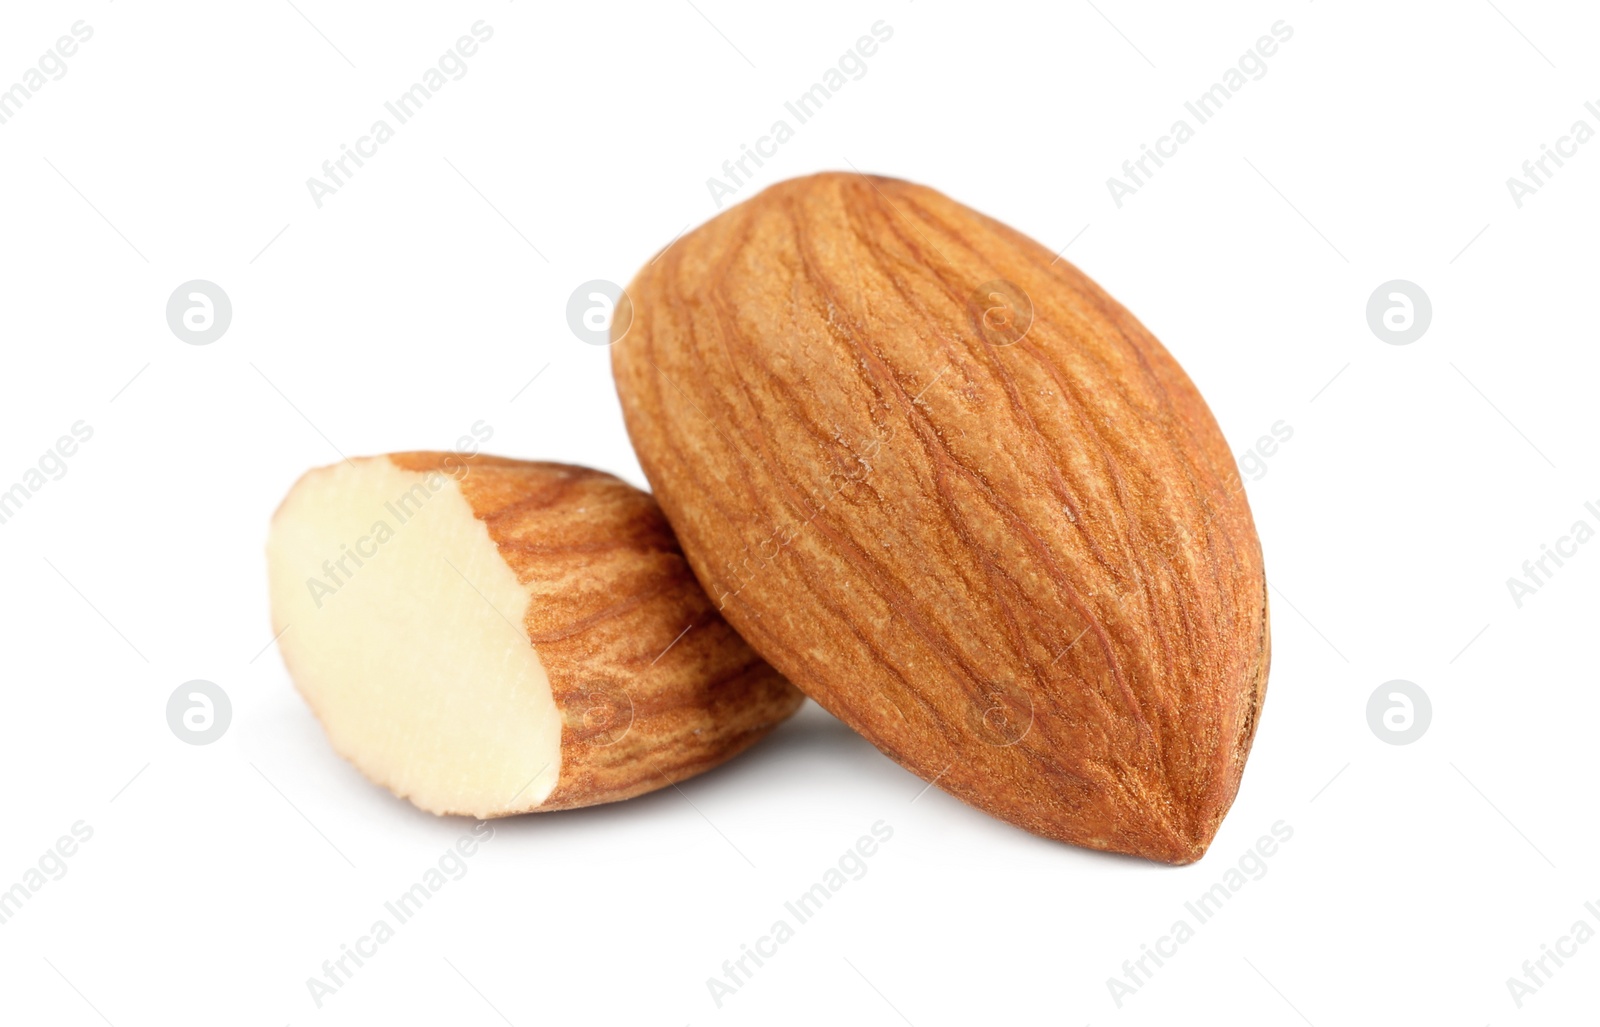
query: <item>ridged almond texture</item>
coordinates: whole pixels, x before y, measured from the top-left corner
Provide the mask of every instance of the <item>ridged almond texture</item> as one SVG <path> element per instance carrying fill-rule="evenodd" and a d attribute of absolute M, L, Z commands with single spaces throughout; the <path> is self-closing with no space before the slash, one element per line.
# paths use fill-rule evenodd
<path fill-rule="evenodd" d="M 904 766 L 976 807 L 1046 837 L 1178 864 L 1200 858 L 1235 797 L 1264 696 L 1269 657 L 1267 601 L 1261 551 L 1233 457 L 1200 394 L 1166 349 L 1126 310 L 1077 269 L 1031 239 L 928 188 L 893 179 L 832 172 L 778 184 L 684 236 L 640 272 L 630 289 L 633 322 L 612 348 L 617 388 L 640 461 L 699 579 L 727 620 L 784 675 Z"/>

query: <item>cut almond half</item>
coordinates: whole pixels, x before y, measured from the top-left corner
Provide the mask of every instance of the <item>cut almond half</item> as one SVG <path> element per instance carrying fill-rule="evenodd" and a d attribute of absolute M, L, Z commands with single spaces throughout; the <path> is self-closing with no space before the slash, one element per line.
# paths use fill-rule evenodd
<path fill-rule="evenodd" d="M 573 466 L 423 452 L 357 459 L 308 472 L 293 488 L 274 517 L 268 547 L 273 627 L 290 674 L 337 749 L 370 779 L 429 812 L 488 817 L 583 806 L 629 798 L 703 772 L 742 751 L 796 710 L 803 697 L 724 623 L 692 575 L 659 508 L 649 495 L 605 473 Z"/>

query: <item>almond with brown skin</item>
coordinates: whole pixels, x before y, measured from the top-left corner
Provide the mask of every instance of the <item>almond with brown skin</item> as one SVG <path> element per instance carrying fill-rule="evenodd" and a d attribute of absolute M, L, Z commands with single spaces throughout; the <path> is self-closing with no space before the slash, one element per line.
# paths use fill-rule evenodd
<path fill-rule="evenodd" d="M 441 453 L 401 453 L 349 461 L 309 472 L 291 490 L 273 520 L 268 549 L 274 630 L 290 673 L 338 751 L 374 781 L 430 812 L 490 817 L 607 803 L 660 788 L 720 764 L 755 742 L 797 709 L 804 698 L 730 630 L 695 580 L 652 497 L 608 474 L 580 467 Z"/>
<path fill-rule="evenodd" d="M 1263 559 L 1236 465 L 1209 408 L 1173 357 L 1134 317 L 1081 272 L 1035 241 L 924 186 L 837 172 L 783 182 L 682 237 L 641 272 L 630 288 L 632 323 L 613 346 L 613 364 L 627 425 L 646 474 L 696 573 L 727 620 L 780 672 L 906 767 L 980 809 L 1046 837 L 1178 864 L 1199 859 L 1235 797 L 1263 699 L 1270 656 Z"/>

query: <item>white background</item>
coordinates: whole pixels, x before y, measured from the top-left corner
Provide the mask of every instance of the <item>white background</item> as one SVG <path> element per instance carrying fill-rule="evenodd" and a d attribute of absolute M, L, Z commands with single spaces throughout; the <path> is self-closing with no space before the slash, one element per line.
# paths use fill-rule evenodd
<path fill-rule="evenodd" d="M 7 4 L 0 30 L 0 86 L 14 81 L 81 18 L 95 35 L 0 131 L 0 488 L 10 487 L 79 419 L 94 438 L 0 532 L 4 646 L 0 889 L 15 883 L 78 820 L 94 835 L 0 932 L 0 1021 L 22 1024 L 771 1024 L 1574 1024 L 1600 1001 L 1600 943 L 1590 942 L 1518 1009 L 1505 983 L 1599 904 L 1594 643 L 1600 544 L 1588 544 L 1518 609 L 1505 583 L 1600 502 L 1595 446 L 1596 140 L 1518 208 L 1504 183 L 1600 99 L 1597 11 L 1559 2 L 1134 4 L 732 3 L 547 4 L 112 3 Z M 624 432 L 604 350 L 573 338 L 564 307 L 579 282 L 620 280 L 715 208 L 705 184 L 881 18 L 894 37 L 744 188 L 827 168 L 921 180 L 1060 249 L 1133 310 L 1184 363 L 1240 455 L 1280 420 L 1294 431 L 1248 488 L 1274 590 L 1274 663 L 1264 716 L 1238 799 L 1204 861 L 1179 870 L 1028 837 L 923 785 L 813 706 L 747 755 L 682 787 L 611 807 L 506 821 L 454 881 L 319 1010 L 306 987 L 471 825 L 424 815 L 371 786 L 332 753 L 271 648 L 262 550 L 269 513 L 300 472 L 347 455 L 450 446 L 479 419 L 494 427 L 488 452 L 592 464 L 644 484 Z M 1105 185 L 1279 19 L 1294 38 L 1120 210 Z M 444 89 L 319 210 L 305 186 L 480 18 L 495 34 Z M 894 838 L 720 1010 L 706 986 L 879 819 Z M 1119 1009 L 1107 986 L 1279 820 L 1294 838 Z M 233 700 L 233 724 L 214 745 L 185 745 L 166 725 L 167 696 L 195 677 L 217 682 Z M 1384 344 L 1366 325 L 1367 297 L 1389 279 L 1413 280 L 1432 298 L 1432 326 L 1411 346 Z M 227 290 L 234 322 L 214 345 L 186 346 L 165 323 L 174 287 L 199 277 Z M 1433 724 L 1415 744 L 1388 745 L 1367 725 L 1367 697 L 1397 677 L 1431 696 Z"/>

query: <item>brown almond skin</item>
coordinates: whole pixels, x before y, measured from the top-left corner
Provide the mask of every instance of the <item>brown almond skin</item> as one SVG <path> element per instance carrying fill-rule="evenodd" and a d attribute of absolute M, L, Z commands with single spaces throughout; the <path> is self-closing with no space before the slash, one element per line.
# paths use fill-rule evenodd
<path fill-rule="evenodd" d="M 508 565 L 532 594 L 524 627 L 545 668 L 562 721 L 562 759 L 557 787 L 534 812 L 574 808 L 625 799 L 672 784 L 714 767 L 748 748 L 798 709 L 805 697 L 748 647 L 717 612 L 691 572 L 659 507 L 650 495 L 605 472 L 571 465 L 435 452 L 409 452 L 388 457 L 405 470 L 451 474 Z M 672 632 L 689 627 L 674 643 Z"/>
<path fill-rule="evenodd" d="M 780 183 L 684 236 L 642 270 L 628 290 L 634 312 L 612 347 L 617 389 L 641 464 L 697 575 L 726 619 L 783 675 L 907 768 L 976 807 L 1045 837 L 1181 865 L 1201 857 L 1235 796 L 1264 697 L 1269 659 L 1268 611 L 1261 551 L 1232 453 L 1198 391 L 1161 343 L 1091 279 L 1038 243 L 925 187 L 894 179 L 832 172 Z M 1022 302 L 980 285 L 1015 282 L 1032 302 L 1033 320 L 1019 340 Z"/>

